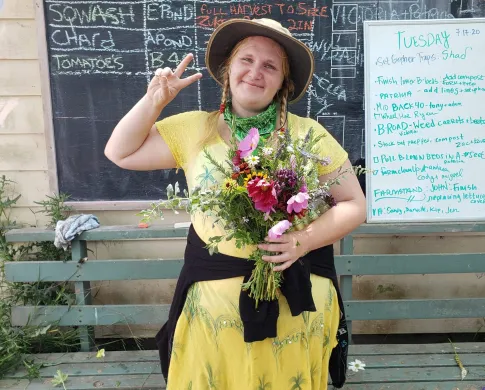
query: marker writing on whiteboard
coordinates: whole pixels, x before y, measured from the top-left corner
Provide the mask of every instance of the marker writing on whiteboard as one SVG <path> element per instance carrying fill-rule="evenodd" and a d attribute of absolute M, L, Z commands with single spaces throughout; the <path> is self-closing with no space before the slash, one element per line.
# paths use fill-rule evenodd
<path fill-rule="evenodd" d="M 435 46 L 442 46 L 446 49 L 450 48 L 449 47 L 449 41 L 450 35 L 447 31 L 442 31 L 438 33 L 421 34 L 417 36 L 413 35 L 406 35 L 406 31 L 399 31 L 396 33 L 398 40 L 398 49 L 407 48 L 414 48 L 412 47 L 425 48 Z"/>

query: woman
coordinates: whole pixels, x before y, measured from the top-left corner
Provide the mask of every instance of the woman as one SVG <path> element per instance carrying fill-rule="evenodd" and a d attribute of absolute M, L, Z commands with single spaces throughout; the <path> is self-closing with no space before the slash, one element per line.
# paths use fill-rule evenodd
<path fill-rule="evenodd" d="M 285 272 L 285 284 L 277 302 L 265 302 L 257 311 L 241 289 L 241 283 L 248 275 L 249 262 L 243 261 L 254 248 L 236 248 L 233 240 L 221 242 L 218 255 L 209 256 L 204 247 L 209 238 L 224 233 L 210 215 L 193 215 L 185 256 L 185 264 L 178 282 L 168 321 L 157 335 L 162 368 L 169 390 L 202 389 L 246 390 L 251 389 L 327 389 L 329 362 L 333 384 L 340 388 L 345 381 L 346 339 L 337 337 L 346 333 L 341 300 L 338 292 L 333 257 L 332 245 L 362 223 L 365 218 L 365 199 L 355 175 L 346 174 L 344 181 L 330 190 L 338 204 L 302 230 L 260 244 L 260 248 L 276 253 L 263 259 L 277 264 L 276 270 Z M 106 146 L 105 155 L 122 168 L 136 170 L 183 168 L 189 188 L 212 185 L 222 180 L 201 151 L 205 148 L 220 161 L 224 160 L 232 137 L 241 140 L 251 127 L 257 127 L 263 137 L 271 137 L 282 128 L 296 136 L 305 134 L 311 126 L 317 133 L 326 135 L 320 143 L 322 157 L 330 157 L 330 165 L 318 167 L 321 180 L 327 181 L 351 166 L 346 153 L 324 128 L 312 119 L 298 117 L 287 112 L 287 103 L 296 101 L 304 95 L 313 75 L 313 57 L 309 49 L 275 21 L 267 19 L 243 20 L 239 19 L 226 22 L 217 28 L 211 36 L 206 53 L 206 64 L 209 72 L 222 87 L 222 101 L 219 111 L 210 113 L 197 111 L 178 114 L 156 122 L 159 115 L 181 90 L 202 77 L 200 73 L 184 78 L 183 73 L 194 56 L 188 55 L 175 70 L 167 68 L 157 72 L 150 83 L 146 94 L 117 125 Z"/>

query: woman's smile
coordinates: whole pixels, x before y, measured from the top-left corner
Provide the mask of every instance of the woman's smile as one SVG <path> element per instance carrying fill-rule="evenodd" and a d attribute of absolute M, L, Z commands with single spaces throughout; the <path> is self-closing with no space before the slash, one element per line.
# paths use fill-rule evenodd
<path fill-rule="evenodd" d="M 260 89 L 264 89 L 264 87 L 262 86 L 260 86 L 249 81 L 244 81 L 242 82 L 250 86 L 251 87 L 257 88 Z"/>

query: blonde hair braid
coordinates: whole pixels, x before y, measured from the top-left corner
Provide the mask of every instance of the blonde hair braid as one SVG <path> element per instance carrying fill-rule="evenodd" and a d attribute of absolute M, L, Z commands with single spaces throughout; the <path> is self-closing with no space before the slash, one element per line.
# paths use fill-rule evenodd
<path fill-rule="evenodd" d="M 280 127 L 276 130 L 283 131 L 287 125 L 287 114 L 288 100 L 289 96 L 293 94 L 294 89 L 294 85 L 292 81 L 289 77 L 286 77 L 283 83 L 283 86 L 279 92 L 278 97 L 280 105 Z"/>
<path fill-rule="evenodd" d="M 223 85 L 221 101 L 220 110 L 221 115 L 224 111 L 227 103 L 228 97 L 230 91 L 230 87 L 229 76 L 228 72 L 223 73 L 223 81 L 224 79 Z"/>

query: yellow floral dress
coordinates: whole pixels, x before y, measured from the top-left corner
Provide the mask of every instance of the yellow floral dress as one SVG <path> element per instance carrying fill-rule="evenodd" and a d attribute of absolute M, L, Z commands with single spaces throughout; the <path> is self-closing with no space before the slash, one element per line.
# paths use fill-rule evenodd
<path fill-rule="evenodd" d="M 341 315 L 335 289 L 331 280 L 311 274 L 312 292 L 317 312 L 304 312 L 298 316 L 292 317 L 287 301 L 282 294 L 279 299 L 279 315 L 277 325 L 277 337 L 251 343 L 244 343 L 243 328 L 238 306 L 242 277 L 194 283 L 190 288 L 181 314 L 177 322 L 172 348 L 167 390 L 285 390 L 327 390 L 329 358 L 337 342 L 336 336 Z M 198 111 L 171 116 L 157 123 L 157 128 L 172 152 L 178 166 L 184 170 L 189 190 L 197 186 L 209 186 L 221 182 L 221 178 L 199 149 L 208 113 Z M 330 165 L 318 167 L 321 175 L 330 173 L 341 166 L 347 158 L 347 154 L 326 130 L 314 120 L 289 114 L 288 123 L 293 136 L 304 136 L 310 127 L 326 135 L 320 142 L 320 156 L 330 158 Z M 213 223 L 212 217 L 205 215 L 192 215 L 193 227 L 201 239 L 207 243 L 209 237 L 223 233 L 221 226 Z M 233 241 L 226 241 L 219 247 L 220 253 L 245 259 L 254 248 L 237 249 Z M 208 150 L 219 162 L 225 159 L 228 147 L 221 138 L 208 145 Z"/>

